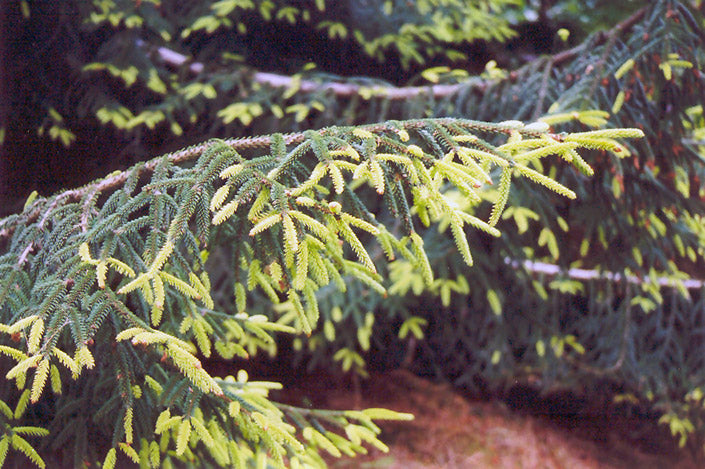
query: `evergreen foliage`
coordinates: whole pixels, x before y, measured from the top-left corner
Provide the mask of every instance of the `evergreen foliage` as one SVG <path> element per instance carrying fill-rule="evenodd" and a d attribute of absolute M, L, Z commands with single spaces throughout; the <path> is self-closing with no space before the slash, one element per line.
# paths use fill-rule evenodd
<path fill-rule="evenodd" d="M 643 413 L 657 412 L 682 446 L 689 440 L 697 451 L 701 450 L 705 418 L 701 408 L 703 392 L 702 332 L 705 240 L 703 228 L 705 202 L 702 104 L 705 100 L 703 22 L 683 2 L 659 1 L 642 8 L 606 33 L 596 33 L 580 45 L 510 72 L 489 68 L 481 77 L 466 79 L 454 73 L 426 73 L 438 85 L 414 88 L 361 88 L 368 105 L 385 117 L 408 118 L 422 114 L 468 116 L 487 121 L 510 118 L 528 121 L 539 118 L 550 125 L 564 124 L 576 131 L 610 120 L 620 126 L 641 128 L 647 137 L 632 144 L 629 158 L 619 159 L 598 153 L 585 158 L 595 164 L 596 176 L 587 179 L 547 163 L 542 170 L 575 190 L 578 200 L 568 202 L 517 181 L 508 200 L 522 207 L 509 207 L 500 218 L 503 237 L 483 243 L 485 248 L 474 252 L 475 263 L 483 268 L 466 271 L 457 257 L 449 256 L 445 235 L 431 230 L 423 236 L 430 264 L 444 275 L 437 277 L 429 292 L 439 297 L 451 316 L 438 314 L 435 301 L 428 298 L 420 274 L 402 260 L 390 264 L 391 290 L 401 296 L 381 305 L 368 298 L 356 302 L 354 295 L 331 302 L 345 304 L 354 324 L 363 325 L 366 312 L 378 308 L 387 314 L 376 316 L 376 336 L 360 338 L 358 333 L 338 333 L 332 346 L 320 340 L 309 341 L 314 366 L 323 366 L 332 349 L 364 354 L 370 343 L 393 358 L 401 347 L 390 345 L 397 329 L 411 321 L 427 321 L 426 340 L 418 347 L 416 361 L 419 370 L 434 372 L 478 393 L 504 394 L 519 382 L 547 394 L 567 389 L 590 402 L 601 402 Z M 344 107 L 351 102 L 338 96 Z"/>
<path fill-rule="evenodd" d="M 467 54 L 457 48 L 477 39 L 505 39 L 514 34 L 501 13 L 516 4 L 516 0 L 445 0 L 362 2 L 288 1 L 212 0 L 204 2 L 148 1 L 62 2 L 56 6 L 55 18 L 58 22 L 52 41 L 58 36 L 70 44 L 69 54 L 82 57 L 80 67 L 70 64 L 72 82 L 63 100 L 45 100 L 36 104 L 43 109 L 39 132 L 68 147 L 76 140 L 75 128 L 85 119 L 97 119 L 102 125 L 119 129 L 122 134 L 140 139 L 154 131 L 177 138 L 186 133 L 192 140 L 206 134 L 248 135 L 241 130 L 262 116 L 270 117 L 270 125 L 256 131 L 269 133 L 281 130 L 279 124 L 271 121 L 286 116 L 297 122 L 323 109 L 322 104 L 310 99 L 298 100 L 296 89 L 264 91 L 252 78 L 256 71 L 245 65 L 245 61 L 265 63 L 272 51 L 250 50 L 250 34 L 253 29 L 297 27 L 331 40 L 350 39 L 364 56 L 381 62 L 391 51 L 405 67 L 446 55 L 453 60 L 465 59 Z M 24 21 L 30 22 L 33 10 L 42 7 L 22 0 Z M 308 51 L 291 50 L 296 69 L 306 61 L 295 56 Z M 163 47 L 168 47 L 167 55 L 159 54 Z M 96 45 L 95 39 L 106 37 Z M 217 103 L 229 103 L 221 108 Z"/>
<path fill-rule="evenodd" d="M 310 367 L 338 367 L 364 374 L 368 360 L 404 361 L 478 392 L 502 393 L 518 382 L 547 393 L 564 389 L 641 411 L 656 412 L 681 443 L 701 443 L 705 434 L 703 345 L 705 221 L 703 29 L 703 18 L 685 2 L 662 0 L 649 3 L 609 31 L 591 34 L 582 44 L 508 72 L 490 64 L 480 77 L 447 67 L 432 67 L 402 88 L 378 79 L 335 77 L 308 66 L 292 77 L 263 73 L 247 66 L 228 49 L 206 44 L 210 38 L 230 38 L 264 19 L 308 26 L 338 37 L 344 30 L 374 56 L 391 39 L 410 48 L 398 51 L 409 65 L 453 49 L 439 36 L 426 36 L 425 1 L 403 10 L 407 2 L 378 2 L 388 10 L 376 31 L 353 33 L 370 13 L 293 2 L 200 2 L 177 8 L 142 0 L 98 8 L 85 2 L 76 16 L 109 38 L 77 74 L 73 97 L 46 107 L 43 131 L 71 146 L 71 124 L 91 115 L 134 141 L 170 132 L 184 141 L 205 135 L 239 137 L 192 146 L 71 191 L 28 200 L 24 212 L 5 218 L 0 226 L 0 296 L 3 368 L 16 383 L 1 385 L 5 411 L 3 447 L 31 455 L 10 430 L 36 424 L 36 417 L 22 417 L 25 407 L 47 409 L 49 437 L 30 440 L 40 453 L 72 443 L 64 460 L 112 462 L 132 456 L 145 463 L 196 459 L 209 463 L 298 455 L 302 463 L 319 463 L 316 451 L 359 453 L 366 434 L 375 445 L 377 410 L 366 415 L 296 409 L 266 400 L 271 384 L 213 377 L 201 368 L 197 356 L 252 357 L 258 350 L 277 351 L 271 332 L 307 332 L 293 341 Z M 450 26 L 449 39 L 461 33 L 456 7 L 485 2 L 429 2 L 443 13 L 433 19 Z M 634 131 L 599 130 L 609 119 L 611 125 L 642 130 L 647 138 L 619 143 Z M 388 25 L 416 24 L 388 35 L 381 33 Z M 279 429 L 274 442 L 261 434 L 264 427 Z M 86 447 L 89 431 L 101 444 Z M 579 171 L 566 171 L 566 159 Z"/>
<path fill-rule="evenodd" d="M 377 409 L 338 412 L 301 409 L 274 403 L 266 395 L 278 383 L 250 382 L 243 370 L 234 377 L 215 378 L 204 369 L 197 355 L 208 358 L 214 351 L 224 358 L 248 357 L 273 343 L 271 332 L 303 332 L 309 336 L 319 321 L 318 291 L 333 286 L 343 292 L 354 282 L 386 296 L 385 282 L 369 252 L 374 237 L 390 261 L 399 255 L 421 272 L 426 285 L 434 281 L 418 227 L 447 216 L 460 258 L 472 265 L 466 226 L 499 236 L 495 225 L 504 209 L 512 179 L 523 177 L 571 199 L 576 196 L 571 190 L 529 166 L 553 154 L 584 167 L 575 149 L 598 147 L 612 152 L 624 148 L 616 139 L 642 137 L 641 130 L 614 129 L 558 135 L 549 133 L 547 124 L 524 125 L 516 121 L 493 124 L 457 119 L 414 120 L 210 142 L 169 154 L 77 189 L 29 201 L 22 213 L 5 218 L 0 225 L 4 253 L 0 256 L 3 353 L 12 364 L 5 375 L 3 401 L 42 406 L 42 420 L 48 428 L 35 428 L 30 434 L 50 437 L 43 447 L 57 452 L 70 441 L 74 450 L 62 456 L 78 466 L 103 460 L 104 467 L 114 467 L 118 453 L 137 463 L 153 467 L 178 461 L 214 465 L 242 465 L 264 459 L 275 465 L 322 465 L 318 452 L 324 450 L 335 456 L 364 452 L 363 441 L 383 449 L 373 419 L 405 419 L 411 416 Z M 482 189 L 499 170 L 499 192 L 489 224 L 451 198 L 457 192 L 473 207 L 482 200 Z M 260 291 L 273 303 L 285 306 L 279 318 L 250 313 L 248 291 Z M 208 267 L 210 256 L 229 275 L 212 285 Z M 393 217 L 381 222 L 368 200 L 382 199 Z M 32 448 L 12 436 L 11 444 L 41 466 L 43 462 Z M 13 427 L 15 435 L 34 427 Z"/>
<path fill-rule="evenodd" d="M 703 126 L 701 102 L 705 102 L 704 61 L 702 18 L 693 19 L 686 6 L 677 2 L 658 2 L 638 12 L 608 35 L 598 34 L 588 39 L 567 63 L 563 54 L 537 62 L 478 94 L 467 93 L 468 100 L 446 105 L 444 114 L 452 114 L 451 105 L 478 119 L 493 119 L 498 116 L 527 119 L 545 112 L 559 114 L 587 108 L 610 110 L 615 125 L 640 127 L 648 137 L 633 144 L 629 159 L 592 157 L 597 174 L 590 181 L 567 174 L 558 178 L 577 192 L 578 200 L 569 204 L 543 198 L 517 184 L 509 200 L 527 201 L 526 209 L 507 212 L 505 222 L 519 230 L 502 229 L 507 234 L 495 242 L 481 263 L 489 268 L 481 275 L 473 270 L 466 278 L 468 283 L 485 282 L 486 290 L 471 292 L 470 299 L 452 303 L 456 311 L 484 309 L 502 314 L 487 316 L 480 327 L 477 322 L 437 323 L 427 332 L 434 342 L 432 362 L 443 363 L 443 373 L 457 378 L 456 383 L 482 390 L 508 389 L 517 379 L 547 392 L 568 388 L 579 395 L 658 412 L 682 445 L 698 429 L 692 447 L 702 448 L 703 416 L 700 405 L 703 375 L 701 324 L 705 306 L 703 275 L 705 194 L 702 139 L 698 147 L 695 131 Z M 549 274 L 527 260 L 558 264 L 561 268 Z M 513 104 L 508 97 L 534 95 L 538 101 Z M 459 344 L 467 359 L 450 357 L 451 344 Z M 596 275 L 584 280 L 572 274 L 577 268 L 590 270 Z M 503 260 L 520 268 L 501 268 Z M 531 246 L 537 237 L 540 250 Z"/>

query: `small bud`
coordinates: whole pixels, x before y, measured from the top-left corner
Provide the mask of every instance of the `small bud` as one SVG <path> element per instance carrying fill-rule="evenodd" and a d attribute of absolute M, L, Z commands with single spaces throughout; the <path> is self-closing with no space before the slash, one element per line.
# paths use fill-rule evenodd
<path fill-rule="evenodd" d="M 337 201 L 333 201 L 334 202 L 330 202 L 328 205 L 329 208 L 332 212 L 337 214 L 341 212 L 342 208 L 341 204 L 338 202 Z"/>
<path fill-rule="evenodd" d="M 549 129 L 549 125 L 544 122 L 539 121 L 531 123 L 525 126 L 524 130 L 532 132 L 547 132 Z"/>
<path fill-rule="evenodd" d="M 408 147 L 407 145 L 407 150 L 413 155 L 420 158 L 423 157 L 423 150 L 419 147 L 416 145 L 409 145 Z"/>
<path fill-rule="evenodd" d="M 506 120 L 508 121 L 503 121 L 498 124 L 498 125 L 506 127 L 508 127 L 516 129 L 521 129 L 524 127 L 524 123 L 520 121 L 516 120 Z"/>

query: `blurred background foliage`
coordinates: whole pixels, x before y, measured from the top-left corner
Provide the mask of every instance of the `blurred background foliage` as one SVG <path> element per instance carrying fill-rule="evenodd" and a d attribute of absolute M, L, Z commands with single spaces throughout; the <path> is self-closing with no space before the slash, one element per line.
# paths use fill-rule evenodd
<path fill-rule="evenodd" d="M 353 1 L 338 2 L 226 0 L 183 4 L 169 1 L 44 2 L 23 0 L 0 5 L 3 22 L 3 58 L 2 153 L 13 158 L 4 158 L 2 196 L 6 200 L 1 213 L 12 213 L 32 190 L 47 193 L 78 184 L 159 153 L 212 136 L 267 132 L 281 128 L 299 129 L 319 124 L 310 118 L 325 112 L 324 104 L 315 99 L 321 92 L 298 96 L 295 87 L 267 87 L 256 72 L 273 72 L 327 82 L 341 75 L 361 86 L 405 85 L 425 80 L 419 73 L 435 66 L 451 68 L 458 80 L 483 71 L 488 60 L 513 69 L 538 55 L 568 45 L 556 39 L 555 31 L 564 24 L 570 31 L 569 44 L 604 26 L 596 15 L 603 13 L 608 18 L 624 17 L 638 2 L 596 2 L 589 16 L 577 6 L 582 2 L 545 2 L 513 0 Z M 332 121 L 336 114 L 329 112 L 326 121 Z"/>
<path fill-rule="evenodd" d="M 351 285 L 345 294 L 333 289 L 320 291 L 321 326 L 309 339 L 283 339 L 279 346 L 303 366 L 364 373 L 371 367 L 407 366 L 420 373 L 446 379 L 477 394 L 511 398 L 519 388 L 547 396 L 567 392 L 575 398 L 558 412 L 638 412 L 665 423 L 682 443 L 700 447 L 705 430 L 705 262 L 705 124 L 701 102 L 705 102 L 702 2 L 533 0 L 317 1 L 296 0 L 179 2 L 164 0 L 98 0 L 58 2 L 24 1 L 3 3 L 2 189 L 3 214 L 19 210 L 32 189 L 46 195 L 62 187 L 75 186 L 141 160 L 212 137 L 232 137 L 416 117 L 456 116 L 489 121 L 543 119 L 557 130 L 577 131 L 600 125 L 642 128 L 648 138 L 631 144 L 629 158 L 617 159 L 597 151 L 586 160 L 596 169 L 591 178 L 550 167 L 543 170 L 577 190 L 578 200 L 567 202 L 517 180 L 511 197 L 521 202 L 504 214 L 501 240 L 474 236 L 475 268 L 465 269 L 448 236 L 427 230 L 424 241 L 437 278 L 432 288 L 424 290 L 420 275 L 401 259 L 390 266 L 391 296 L 385 299 L 361 285 Z"/>

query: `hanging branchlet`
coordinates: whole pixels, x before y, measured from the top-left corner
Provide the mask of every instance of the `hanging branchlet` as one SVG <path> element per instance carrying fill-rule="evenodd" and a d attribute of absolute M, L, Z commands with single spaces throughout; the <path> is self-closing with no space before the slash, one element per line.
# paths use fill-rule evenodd
<path fill-rule="evenodd" d="M 271 229 L 281 233 L 286 266 L 293 268 L 295 259 L 304 259 L 299 241 L 301 234 L 307 232 L 324 241 L 330 236 L 349 245 L 361 264 L 372 272 L 377 271 L 369 255 L 350 226 L 351 220 L 361 220 L 351 224 L 375 235 L 374 225 L 362 225 L 363 220 L 342 210 L 335 200 L 330 201 L 327 186 L 333 189 L 332 194 L 341 195 L 347 186 L 356 194 L 364 189 L 353 181 L 367 181 L 377 194 L 394 198 L 395 206 L 413 206 L 425 224 L 427 211 L 457 210 L 442 194 L 445 182 L 454 186 L 475 205 L 481 201 L 477 191 L 493 180 L 485 167 L 512 168 L 517 175 L 526 177 L 564 196 L 574 198 L 574 193 L 564 186 L 526 166 L 523 162 L 555 155 L 571 160 L 574 149 L 583 146 L 622 151 L 610 138 L 633 138 L 641 133 L 637 130 L 590 133 L 583 133 L 574 138 L 549 134 L 547 125 L 540 123 L 525 126 L 521 123 L 511 122 L 493 124 L 451 119 L 399 122 L 351 128 L 333 128 L 303 134 L 304 140 L 297 142 L 292 150 L 287 150 L 282 137 L 272 137 L 271 151 L 279 155 L 261 155 L 256 164 L 270 157 L 267 179 L 286 180 L 284 169 L 296 165 L 311 168 L 308 178 L 302 183 L 287 187 L 283 193 L 292 200 L 285 203 L 286 209 L 276 208 L 265 187 L 250 206 L 248 218 L 254 223 L 249 232 L 252 237 Z M 219 173 L 226 184 L 217 189 L 210 203 L 212 209 L 219 210 L 214 217 L 214 224 L 222 224 L 240 203 L 239 199 L 228 200 L 228 195 L 248 181 L 239 177 L 251 164 L 238 162 Z M 502 171 L 499 201 L 495 204 L 489 225 L 477 223 L 475 218 L 457 214 L 452 217 L 456 242 L 465 259 L 470 262 L 469 247 L 460 235 L 463 224 L 468 223 L 496 235 L 489 227 L 499 221 L 509 190 L 511 171 Z M 311 223 L 315 218 L 304 212 L 289 208 L 295 204 L 313 210 L 312 214 L 332 214 L 337 221 L 333 226 Z M 394 191 L 388 196 L 386 180 L 399 180 L 400 176 L 407 190 L 416 194 L 410 201 L 405 191 Z M 510 141 L 497 147 L 484 140 L 487 134 L 507 135 Z M 297 287 L 306 284 L 300 275 L 305 270 L 299 260 Z M 439 138 L 437 144 L 428 144 L 429 135 Z M 400 167 L 404 171 L 392 173 L 391 165 Z M 450 152 L 438 152 L 441 147 L 449 148 Z"/>

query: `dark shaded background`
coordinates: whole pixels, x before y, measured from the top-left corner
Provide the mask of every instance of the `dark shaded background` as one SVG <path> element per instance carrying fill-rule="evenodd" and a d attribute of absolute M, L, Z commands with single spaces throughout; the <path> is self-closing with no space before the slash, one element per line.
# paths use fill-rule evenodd
<path fill-rule="evenodd" d="M 212 137 L 203 133 L 191 134 L 187 131 L 179 139 L 163 129 L 140 132 L 138 137 L 127 137 L 110 125 L 103 125 L 90 114 L 65 116 L 65 126 L 78 137 L 68 148 L 46 136 L 38 136 L 38 130 L 49 108 L 59 103 L 71 108 L 82 90 L 77 85 L 82 66 L 92 60 L 97 49 L 112 31 L 105 29 L 89 31 L 81 25 L 79 14 L 71 15 L 70 1 L 60 7 L 52 1 L 32 2 L 30 20 L 23 19 L 19 2 L 1 1 L 0 7 L 0 126 L 5 128 L 4 142 L 0 147 L 0 217 L 20 211 L 28 195 L 35 190 L 45 197 L 62 189 L 77 187 L 117 169 L 125 168 L 139 161 Z M 344 76 L 366 76 L 380 78 L 401 86 L 426 68 L 443 64 L 438 61 L 403 69 L 397 56 L 390 54 L 382 64 L 364 54 L 353 40 L 329 40 L 325 32 L 283 22 L 265 22 L 253 14 L 247 35 L 239 43 L 249 52 L 246 58 L 248 64 L 259 70 L 289 74 L 297 72 L 304 63 L 315 61 L 321 71 Z M 538 22 L 518 25 L 518 38 L 504 44 L 477 41 L 463 47 L 470 60 L 451 65 L 477 74 L 492 57 L 505 66 L 517 60 L 531 59 L 537 54 L 550 51 L 558 27 L 543 16 Z M 233 38 L 221 37 L 214 40 L 226 43 Z M 122 88 L 115 88 L 116 96 L 127 91 Z"/>

